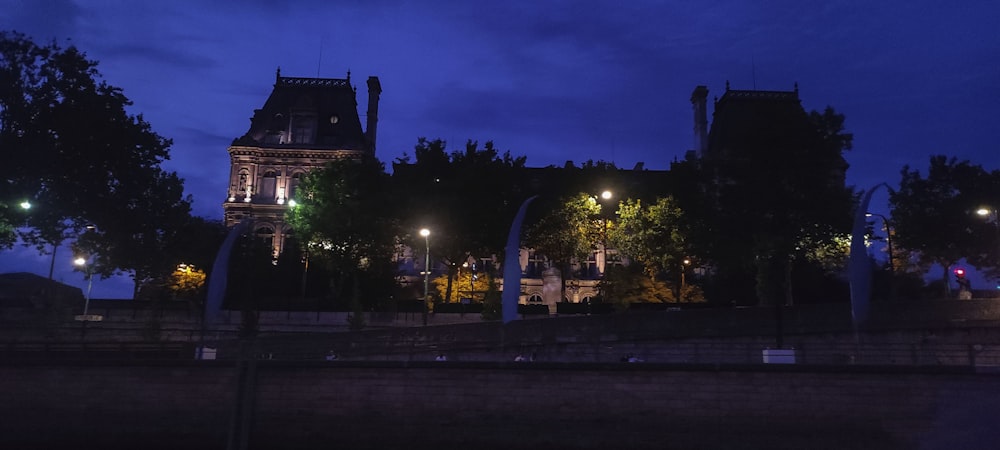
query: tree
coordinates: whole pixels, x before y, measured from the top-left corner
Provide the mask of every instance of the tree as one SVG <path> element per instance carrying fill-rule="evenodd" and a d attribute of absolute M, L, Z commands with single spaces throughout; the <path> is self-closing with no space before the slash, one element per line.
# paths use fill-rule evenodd
<path fill-rule="evenodd" d="M 393 192 L 387 188 L 390 176 L 385 173 L 382 163 L 373 157 L 332 161 L 323 168 L 309 172 L 296 191 L 296 206 L 287 212 L 285 221 L 293 227 L 296 236 L 313 264 L 323 264 L 329 272 L 338 276 L 331 278 L 330 294 L 333 300 L 346 299 L 355 310 L 364 306 L 373 306 L 384 297 L 388 299 L 388 293 L 395 284 L 393 268 L 391 262 L 398 236 L 402 235 L 398 222 L 389 212 L 395 211 L 399 203 Z"/>
<path fill-rule="evenodd" d="M 543 214 L 539 220 L 527 227 L 524 238 L 526 246 L 545 256 L 560 272 L 562 281 L 561 286 L 561 298 L 565 298 L 566 281 L 570 274 L 571 264 L 575 261 L 585 259 L 593 251 L 601 221 L 597 218 L 600 213 L 600 206 L 593 197 L 583 192 L 569 198 L 564 198 L 555 209 Z"/>
<path fill-rule="evenodd" d="M 803 252 L 800 244 L 824 245 L 849 232 L 855 199 L 853 191 L 844 184 L 846 165 L 842 152 L 850 148 L 852 136 L 843 131 L 843 116 L 828 108 L 822 113 L 807 114 L 796 103 L 766 103 L 754 114 L 740 113 L 735 121 L 720 126 L 718 116 L 710 134 L 711 150 L 715 156 L 702 158 L 698 171 L 704 199 L 709 206 L 698 219 L 705 226 L 691 238 L 714 269 L 715 295 L 725 301 L 738 301 L 753 289 L 759 304 L 790 304 L 792 300 L 792 271 L 797 255 Z"/>
<path fill-rule="evenodd" d="M 463 298 L 467 298 L 474 302 L 482 301 L 486 293 L 489 284 L 493 278 L 488 274 L 475 274 L 466 268 L 462 268 L 452 277 L 446 274 L 434 279 L 430 280 L 431 286 L 438 296 L 446 303 L 453 303 L 458 301 Z M 449 277 L 454 282 L 450 285 L 452 297 L 448 297 L 449 293 Z"/>
<path fill-rule="evenodd" d="M 700 288 L 696 284 L 686 283 L 681 287 L 675 282 L 671 283 L 660 279 L 651 278 L 645 273 L 643 268 L 637 264 L 628 266 L 618 266 L 609 268 L 604 279 L 599 284 L 602 292 L 607 292 L 610 300 L 616 310 L 622 311 L 627 309 L 632 303 L 689 303 L 704 302 L 705 298 Z"/>
<path fill-rule="evenodd" d="M 618 214 L 619 220 L 614 230 L 612 241 L 616 248 L 641 266 L 645 274 L 654 282 L 665 274 L 675 283 L 674 298 L 681 298 L 682 281 L 686 266 L 690 264 L 690 252 L 686 237 L 683 213 L 671 197 L 663 197 L 648 205 L 643 205 L 641 201 L 629 199 L 621 203 Z"/>
<path fill-rule="evenodd" d="M 890 205 L 896 233 L 894 242 L 898 247 L 915 251 L 920 264 L 926 267 L 936 263 L 942 267 L 942 281 L 948 286 L 949 268 L 963 258 L 979 269 L 996 272 L 1000 255 L 1000 236 L 995 223 L 991 223 L 976 214 L 976 210 L 985 205 L 994 205 L 1000 197 L 1000 171 L 988 172 L 978 165 L 940 155 L 931 157 L 926 178 L 917 170 L 905 166 L 901 171 L 901 180 L 898 190 L 890 193 Z"/>
<path fill-rule="evenodd" d="M 173 293 L 175 297 L 186 299 L 194 299 L 201 296 L 207 280 L 205 272 L 196 266 L 184 264 L 177 267 L 171 275 L 167 286 Z"/>
<path fill-rule="evenodd" d="M 524 168 L 525 157 L 513 158 L 508 151 L 501 153 L 490 140 L 480 147 L 478 141 L 467 140 L 464 151 L 448 152 L 445 141 L 420 138 L 414 150 L 415 161 L 411 162 L 408 154 L 394 162 L 392 181 L 399 197 L 413 199 L 402 205 L 399 216 L 404 228 L 410 230 L 426 228 L 432 231 L 433 253 L 438 256 L 447 269 L 448 281 L 444 283 L 442 299 L 451 302 L 454 280 L 460 265 L 471 257 L 488 257 L 502 253 L 510 219 L 523 199 L 516 181 L 518 171 Z M 411 234 L 414 238 L 404 242 L 412 248 L 422 248 L 423 239 Z M 484 272 L 492 272 L 492 267 L 481 267 Z"/>
<path fill-rule="evenodd" d="M 199 304 L 204 299 L 205 288 L 220 247 L 226 236 L 227 230 L 222 221 L 210 220 L 195 216 L 190 216 L 188 221 L 178 228 L 176 233 L 172 233 L 168 240 L 164 239 L 162 251 L 155 261 L 148 264 L 149 276 L 140 286 L 135 298 L 160 298 L 160 290 L 165 289 L 170 292 L 172 298 L 191 300 Z M 85 233 L 75 246 L 87 245 L 89 235 Z M 97 252 L 98 258 L 113 254 L 119 247 L 115 247 L 107 252 Z"/>
<path fill-rule="evenodd" d="M 67 238 L 79 238 L 76 248 L 96 256 L 93 271 L 103 276 L 130 270 L 138 285 L 157 274 L 168 273 L 174 267 L 161 257 L 170 238 L 190 216 L 190 198 L 184 198 L 182 180 L 174 173 L 164 171 L 159 165 L 169 157 L 170 141 L 156 134 L 142 117 L 128 114 L 126 108 L 132 104 L 120 89 L 100 80 L 97 64 L 73 46 L 64 49 L 55 44 L 40 46 L 17 32 L 0 32 L 0 145 L 8 159 L 0 170 L 0 194 L 4 207 L 0 209 L 0 243 L 9 244 L 9 235 L 1 235 L 10 221 L 12 205 L 28 198 L 34 205 L 23 221 L 29 228 L 21 237 L 28 245 L 54 249 Z"/>

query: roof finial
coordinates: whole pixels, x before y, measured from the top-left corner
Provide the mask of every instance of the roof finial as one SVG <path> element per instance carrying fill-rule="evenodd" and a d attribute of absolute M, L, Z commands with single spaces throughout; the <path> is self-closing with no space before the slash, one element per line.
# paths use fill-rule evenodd
<path fill-rule="evenodd" d="M 347 71 L 347 80 L 349 84 L 350 80 L 351 72 L 349 68 Z"/>
<path fill-rule="evenodd" d="M 280 80 L 281 76 L 281 73 L 280 66 L 278 66 L 276 72 L 276 83 Z"/>
<path fill-rule="evenodd" d="M 797 95 L 799 91 L 799 87 L 797 81 L 794 84 L 794 91 Z"/>
<path fill-rule="evenodd" d="M 726 91 L 729 91 L 730 89 L 730 83 L 727 79 L 725 87 Z"/>

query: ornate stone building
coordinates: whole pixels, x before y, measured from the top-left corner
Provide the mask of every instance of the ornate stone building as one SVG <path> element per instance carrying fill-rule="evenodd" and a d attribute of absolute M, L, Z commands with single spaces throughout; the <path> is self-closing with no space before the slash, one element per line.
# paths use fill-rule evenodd
<path fill-rule="evenodd" d="M 228 227 L 251 218 L 257 236 L 270 242 L 274 256 L 281 253 L 292 230 L 282 221 L 299 182 L 308 172 L 333 160 L 374 155 L 381 85 L 377 77 L 367 78 L 368 97 L 366 126 L 363 131 L 357 107 L 357 92 L 348 73 L 345 79 L 282 77 L 279 69 L 271 93 L 262 108 L 255 110 L 248 131 L 228 148 L 231 166 L 227 197 L 223 203 L 225 222 Z M 731 90 L 727 84 L 724 96 L 709 105 L 707 86 L 697 86 L 692 93 L 694 144 L 693 152 L 700 160 L 738 164 L 752 156 L 740 152 L 744 134 L 757 132 L 766 125 L 790 122 L 779 118 L 792 117 L 800 121 L 806 117 L 799 100 L 797 87 L 794 91 L 753 91 Z M 521 249 L 518 257 L 522 271 L 520 304 L 546 304 L 554 313 L 558 303 L 577 303 L 590 301 L 599 294 L 599 283 L 608 265 L 627 265 L 629 261 L 612 248 L 606 248 L 600 243 L 587 258 L 573 263 L 565 291 L 561 291 L 561 275 L 544 256 L 531 249 Z M 554 195 L 609 188 L 624 196 L 653 198 L 671 190 L 670 171 L 645 169 L 640 162 L 632 169 L 613 169 L 600 176 L 579 172 L 569 161 L 565 167 L 524 168 L 512 183 L 522 186 L 525 197 L 537 193 Z M 400 248 L 398 256 L 401 282 L 422 296 L 424 266 L 423 249 Z M 496 258 L 478 256 L 463 262 L 483 268 L 496 264 Z M 445 272 L 445 267 L 432 259 L 430 270 L 433 278 Z M 837 171 L 832 178 L 842 183 L 843 171 Z M 405 172 L 405 165 L 396 164 L 394 173 Z M 713 120 L 709 122 L 710 105 Z"/>
<path fill-rule="evenodd" d="M 261 109 L 255 110 L 249 129 L 243 136 L 236 139 L 228 149 L 231 164 L 228 194 L 223 204 L 225 224 L 230 227 L 246 219 L 254 219 L 254 231 L 262 239 L 269 240 L 275 257 L 282 251 L 286 237 L 292 232 L 282 219 L 299 182 L 306 173 L 333 160 L 375 154 L 378 106 L 382 86 L 376 76 L 367 79 L 368 94 L 367 126 L 363 132 L 357 108 L 356 88 L 352 86 L 349 71 L 346 79 L 282 77 L 279 69 L 270 95 Z"/>

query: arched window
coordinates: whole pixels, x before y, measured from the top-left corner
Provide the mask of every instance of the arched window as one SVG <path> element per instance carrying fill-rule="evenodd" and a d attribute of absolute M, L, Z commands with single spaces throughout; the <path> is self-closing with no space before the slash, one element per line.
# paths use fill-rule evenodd
<path fill-rule="evenodd" d="M 542 303 L 543 301 L 542 297 L 538 294 L 534 294 L 529 297 L 528 302 L 529 303 Z"/>

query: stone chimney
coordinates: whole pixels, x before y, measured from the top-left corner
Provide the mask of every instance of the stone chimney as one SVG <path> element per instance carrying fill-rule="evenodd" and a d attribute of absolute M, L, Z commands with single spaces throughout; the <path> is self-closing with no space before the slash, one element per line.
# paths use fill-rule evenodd
<path fill-rule="evenodd" d="M 707 101 L 708 89 L 706 86 L 700 85 L 693 90 L 690 100 L 693 106 L 694 118 L 694 150 L 699 157 L 703 157 L 708 145 Z"/>
<path fill-rule="evenodd" d="M 378 107 L 380 96 L 382 89 L 378 78 L 374 76 L 370 76 L 367 81 L 368 89 L 368 103 L 367 120 L 366 135 L 369 147 L 369 151 L 374 155 L 376 144 L 377 127 L 378 117 Z"/>

